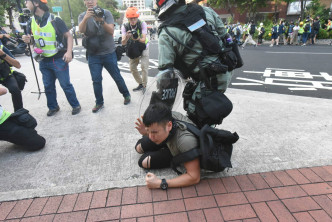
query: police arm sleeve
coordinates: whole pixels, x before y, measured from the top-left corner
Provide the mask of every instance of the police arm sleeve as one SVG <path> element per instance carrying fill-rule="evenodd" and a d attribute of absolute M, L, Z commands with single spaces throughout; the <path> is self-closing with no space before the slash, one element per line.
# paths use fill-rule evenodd
<path fill-rule="evenodd" d="M 163 31 L 162 31 L 159 37 L 158 43 L 159 47 L 159 51 L 158 58 L 159 62 L 158 66 L 159 70 L 164 70 L 168 68 L 173 68 L 176 56 L 176 53 L 174 48 L 175 46 L 173 43 L 172 39 Z"/>

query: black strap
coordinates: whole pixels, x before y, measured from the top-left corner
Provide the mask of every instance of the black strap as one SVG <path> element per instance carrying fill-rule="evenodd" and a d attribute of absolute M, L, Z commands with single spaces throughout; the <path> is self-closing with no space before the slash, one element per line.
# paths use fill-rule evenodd
<path fill-rule="evenodd" d="M 186 152 L 182 153 L 181 153 L 173 157 L 171 163 L 171 168 L 179 175 L 183 174 L 176 168 L 182 163 L 191 161 L 198 157 L 202 154 L 200 148 L 198 147 L 196 147 Z"/>
<path fill-rule="evenodd" d="M 178 122 L 185 124 L 188 130 L 189 131 L 195 135 L 195 136 L 199 137 L 201 135 L 200 130 L 198 127 L 193 124 L 180 120 L 175 120 Z"/>
<path fill-rule="evenodd" d="M 183 174 L 177 168 L 180 164 L 186 162 L 191 161 L 198 157 L 202 154 L 201 149 L 198 147 L 196 147 L 192 149 L 183 153 L 178 154 L 178 155 L 173 157 L 171 163 L 171 167 L 178 175 Z M 178 120 L 175 121 L 185 124 L 189 132 L 193 133 L 198 139 L 200 135 L 200 130 L 194 125 L 190 123 L 184 121 Z"/>
<path fill-rule="evenodd" d="M 190 72 L 198 65 L 199 67 L 200 75 L 200 81 L 204 81 L 207 86 L 210 86 L 209 82 L 207 81 L 206 74 L 204 69 L 200 64 L 200 63 L 204 58 L 207 54 L 204 51 L 204 50 L 200 53 L 189 47 L 183 43 L 178 40 L 175 36 L 171 34 L 167 28 L 166 26 L 165 29 L 165 30 L 168 35 L 175 41 L 179 44 L 185 47 L 185 49 L 189 50 L 193 52 L 198 55 L 199 55 L 193 63 L 188 68 Z"/>

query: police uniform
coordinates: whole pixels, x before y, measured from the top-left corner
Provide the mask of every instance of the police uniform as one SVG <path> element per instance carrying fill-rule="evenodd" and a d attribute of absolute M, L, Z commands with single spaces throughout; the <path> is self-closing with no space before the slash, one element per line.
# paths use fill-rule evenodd
<path fill-rule="evenodd" d="M 4 59 L 0 59 L 0 83 L 6 87 L 7 87 L 10 93 L 11 93 L 14 110 L 16 111 L 22 108 L 23 108 L 23 104 L 21 91 L 20 90 L 16 79 L 13 75 L 14 70 L 8 65 Z M 2 45 L 0 45 L 1 50 L 9 56 L 13 58 L 15 58 L 14 57 L 8 49 Z"/>
<path fill-rule="evenodd" d="M 17 124 L 11 117 L 11 113 L 7 111 L 0 105 L 0 140 L 10 142 L 23 147 L 25 149 L 31 151 L 35 151 L 41 149 L 45 146 L 46 141 L 42 136 L 38 135 L 37 131 L 32 128 L 28 128 Z"/>
<path fill-rule="evenodd" d="M 167 33 L 163 28 L 159 34 L 158 38 L 159 52 L 158 58 L 159 62 L 159 66 L 157 67 L 161 70 L 164 70 L 168 68 L 173 68 L 175 63 L 176 55 L 182 55 L 184 51 L 185 47 L 177 42 L 171 37 Z M 212 24 L 215 28 L 215 30 L 221 38 L 226 35 L 226 30 L 221 20 L 216 13 L 212 9 L 207 7 L 203 7 L 206 17 L 208 24 Z M 192 38 L 192 34 L 188 31 L 175 27 L 167 27 L 168 31 L 177 39 L 181 40 L 182 43 L 186 44 Z M 216 73 L 218 89 L 221 92 L 225 92 L 231 80 L 233 72 L 227 72 L 225 73 Z M 198 56 L 195 52 L 189 51 L 186 55 L 182 57 L 183 62 L 188 66 L 194 63 Z M 209 55 L 204 57 L 204 58 L 201 62 L 202 67 L 206 67 L 212 61 L 217 61 L 219 56 L 213 55 Z M 200 53 L 204 50 L 202 46 L 198 41 L 193 45 L 192 49 L 199 53 Z M 172 14 L 172 16 L 185 10 L 187 6 L 183 5 L 176 9 Z M 199 73 L 199 68 L 197 65 L 193 70 L 194 75 Z"/>

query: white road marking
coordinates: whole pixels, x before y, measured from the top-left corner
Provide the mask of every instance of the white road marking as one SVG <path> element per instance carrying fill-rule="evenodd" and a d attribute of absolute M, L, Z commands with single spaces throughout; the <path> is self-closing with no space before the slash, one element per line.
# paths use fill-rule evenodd
<path fill-rule="evenodd" d="M 317 89 L 315 88 L 288 88 L 289 90 L 296 91 L 317 91 Z"/>
<path fill-rule="evenodd" d="M 232 85 L 262 85 L 264 84 L 256 83 L 232 83 Z"/>
<path fill-rule="evenodd" d="M 332 55 L 332 53 L 321 53 L 309 52 L 311 53 L 307 52 L 283 52 L 269 51 L 265 51 L 265 53 L 276 54 L 300 54 L 311 55 L 315 54 L 316 55 Z"/>

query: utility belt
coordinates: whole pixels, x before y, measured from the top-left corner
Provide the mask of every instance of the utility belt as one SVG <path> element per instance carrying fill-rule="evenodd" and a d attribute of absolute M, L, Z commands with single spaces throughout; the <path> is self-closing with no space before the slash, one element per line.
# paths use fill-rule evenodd
<path fill-rule="evenodd" d="M 29 111 L 23 108 L 20 109 L 13 113 L 11 115 L 9 118 L 19 125 L 27 128 L 31 128 L 33 129 L 37 126 L 37 122 L 35 118 L 31 115 L 30 116 Z"/>

